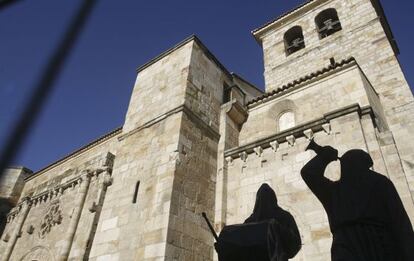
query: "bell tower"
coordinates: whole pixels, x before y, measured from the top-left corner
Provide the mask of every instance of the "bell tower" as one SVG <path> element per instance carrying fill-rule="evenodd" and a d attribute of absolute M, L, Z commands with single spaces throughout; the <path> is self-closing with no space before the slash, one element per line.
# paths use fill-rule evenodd
<path fill-rule="evenodd" d="M 414 102 L 413 95 L 403 73 L 398 60 L 399 50 L 381 4 L 379 0 L 315 0 L 306 2 L 252 32 L 255 38 L 262 47 L 264 55 L 264 74 L 267 92 L 277 90 L 284 85 L 314 72 L 338 61 L 354 58 L 364 75 L 373 87 L 379 96 L 389 130 L 377 134 L 395 142 L 396 146 L 395 154 L 400 156 L 404 172 L 394 183 L 408 183 L 412 195 L 405 195 L 412 200 L 414 196 L 414 153 L 412 149 L 414 142 L 408 141 L 406 137 L 412 136 L 414 132 Z"/>

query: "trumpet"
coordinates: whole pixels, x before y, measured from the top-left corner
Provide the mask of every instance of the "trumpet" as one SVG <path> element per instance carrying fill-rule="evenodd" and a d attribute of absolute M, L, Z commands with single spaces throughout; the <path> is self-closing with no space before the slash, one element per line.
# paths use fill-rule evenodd
<path fill-rule="evenodd" d="M 317 154 L 319 154 L 321 151 L 323 147 L 318 144 L 314 141 L 314 138 L 312 138 L 310 142 L 306 148 L 305 151 L 312 150 Z"/>
<path fill-rule="evenodd" d="M 306 148 L 305 151 L 309 150 L 313 150 L 316 154 L 320 154 L 322 152 L 323 148 L 323 147 L 318 144 L 314 141 L 314 138 L 312 138 L 310 142 Z M 336 156 L 336 159 L 341 159 L 340 157 Z"/>

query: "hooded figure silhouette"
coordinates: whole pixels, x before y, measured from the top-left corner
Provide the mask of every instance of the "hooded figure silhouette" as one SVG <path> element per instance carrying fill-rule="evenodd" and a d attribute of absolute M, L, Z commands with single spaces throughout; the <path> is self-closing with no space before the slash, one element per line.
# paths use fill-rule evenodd
<path fill-rule="evenodd" d="M 256 199 L 254 207 L 253 212 L 245 221 L 245 223 L 258 222 L 270 219 L 279 217 L 282 210 L 278 205 L 277 199 L 276 195 L 274 191 L 268 184 L 264 183 L 258 190 L 256 195 Z M 286 213 L 290 215 L 287 211 Z"/>
<path fill-rule="evenodd" d="M 218 241 L 215 245 L 220 261 L 286 261 L 290 258 L 294 257 L 301 248 L 301 238 L 295 221 L 291 214 L 278 206 L 276 195 L 272 188 L 268 184 L 263 184 L 259 189 L 256 196 L 256 200 L 253 212 L 244 224 L 233 225 L 225 226 L 221 232 Z"/>
<path fill-rule="evenodd" d="M 399 196 L 392 182 L 386 177 L 371 170 L 373 162 L 369 154 L 362 150 L 351 150 L 347 152 L 340 158 L 341 168 L 341 180 L 334 182 L 324 177 L 324 173 L 328 164 L 337 159 L 338 152 L 330 146 L 326 146 L 317 151 L 317 155 L 302 168 L 301 175 L 305 182 L 322 204 L 326 211 L 333 237 L 331 252 L 332 261 L 405 261 L 414 260 L 414 234 L 410 221 Z"/>
<path fill-rule="evenodd" d="M 294 257 L 301 248 L 301 237 L 296 223 L 292 215 L 278 206 L 277 198 L 275 192 L 268 184 L 263 183 L 256 194 L 256 199 L 253 213 L 245 221 L 245 223 L 250 223 L 266 221 L 270 221 L 270 223 L 268 247 L 270 255 L 270 260 L 277 261 L 287 260 Z"/>

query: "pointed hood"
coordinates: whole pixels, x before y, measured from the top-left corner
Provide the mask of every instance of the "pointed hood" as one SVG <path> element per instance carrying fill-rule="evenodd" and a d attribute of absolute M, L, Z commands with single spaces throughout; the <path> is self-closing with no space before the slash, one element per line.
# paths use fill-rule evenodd
<path fill-rule="evenodd" d="M 357 180 L 361 179 L 361 175 L 366 174 L 373 165 L 372 159 L 368 153 L 362 150 L 354 149 L 355 150 L 350 150 L 345 153 L 340 159 L 341 165 L 341 181 L 353 180 Z"/>
<path fill-rule="evenodd" d="M 279 209 L 276 194 L 274 190 L 267 184 L 262 184 L 257 192 L 256 196 L 256 200 L 253 212 L 251 216 L 245 222 L 257 222 L 276 217 L 279 213 Z"/>

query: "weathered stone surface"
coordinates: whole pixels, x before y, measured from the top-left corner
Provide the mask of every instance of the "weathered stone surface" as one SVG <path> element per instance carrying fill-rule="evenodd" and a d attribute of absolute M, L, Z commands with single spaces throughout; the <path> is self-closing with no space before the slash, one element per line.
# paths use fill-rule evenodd
<path fill-rule="evenodd" d="M 118 129 L 25 179 L 24 169 L 9 169 L 0 182 L 0 196 L 17 205 L 8 214 L 0 245 L 3 260 L 149 260 L 218 260 L 213 250 L 213 238 L 200 213 L 205 212 L 218 232 L 225 224 L 242 223 L 252 211 L 257 190 L 262 183 L 268 183 L 275 189 L 281 206 L 290 211 L 295 218 L 302 236 L 303 248 L 294 260 L 329 260 L 331 236 L 324 209 L 299 176 L 301 168 L 314 155 L 305 149 L 312 137 L 321 145 L 330 145 L 338 149 L 340 154 L 350 149 L 359 148 L 369 152 L 374 161 L 374 169 L 392 179 L 410 217 L 414 222 L 414 143 L 409 137 L 413 136 L 414 116 L 413 98 L 377 14 L 370 0 L 315 0 L 255 33 L 264 48 L 266 91 L 275 90 L 283 84 L 294 81 L 283 89 L 264 95 L 259 90 L 236 74 L 229 73 L 196 37 L 190 37 L 140 68 L 122 129 Z M 319 12 L 330 7 L 336 8 L 343 30 L 319 40 L 313 20 Z M 284 52 L 283 33 L 293 25 L 302 25 L 306 47 L 288 56 Z M 339 162 L 328 165 L 326 177 L 333 180 L 340 179 Z M 332 56 L 338 61 L 351 56 L 356 58 L 340 63 L 334 63 L 320 72 Z"/>

